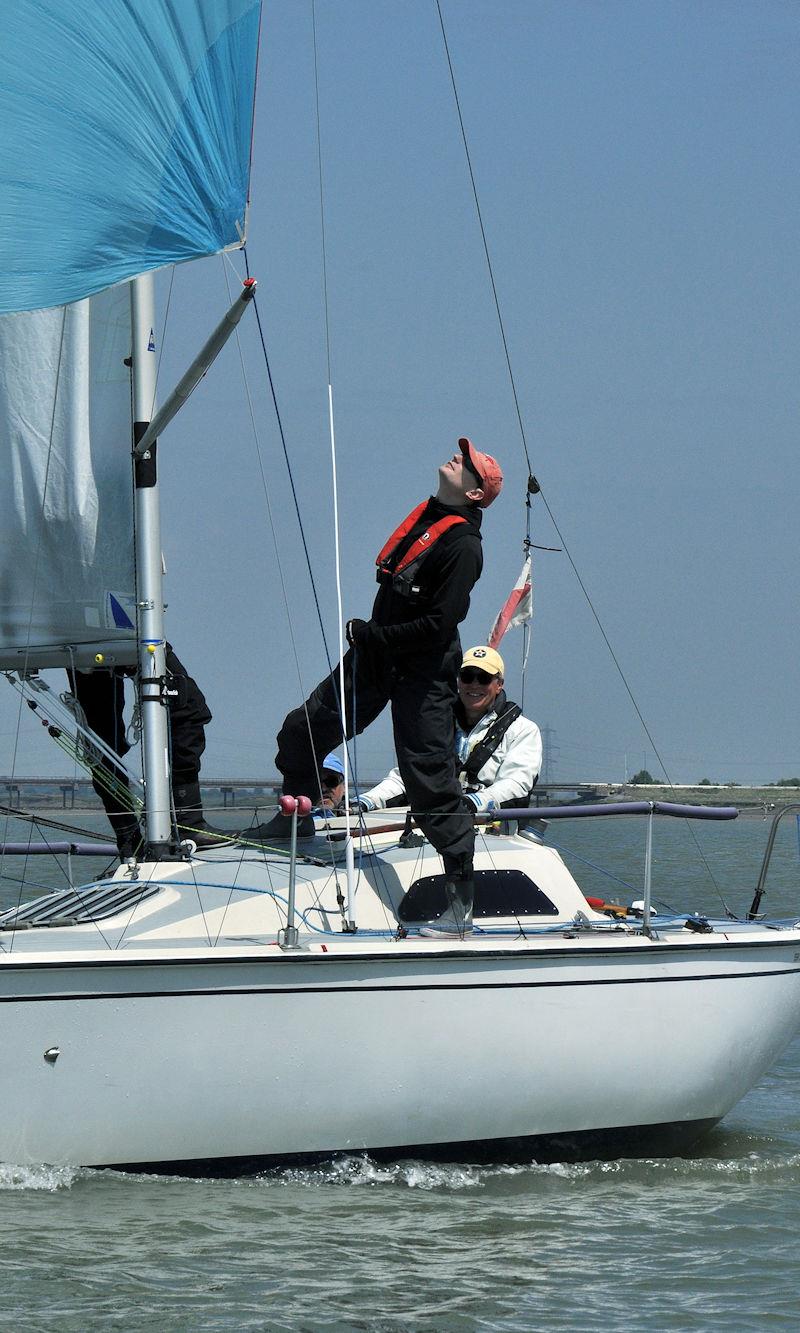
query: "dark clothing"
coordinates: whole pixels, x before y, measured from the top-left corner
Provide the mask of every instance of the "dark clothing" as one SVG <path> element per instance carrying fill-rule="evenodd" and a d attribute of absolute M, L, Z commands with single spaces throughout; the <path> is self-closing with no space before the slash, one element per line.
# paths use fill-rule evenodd
<path fill-rule="evenodd" d="M 126 736 L 123 714 L 124 706 L 124 676 L 116 670 L 96 670 L 91 673 L 67 671 L 71 691 L 83 710 L 88 727 L 121 757 L 130 749 Z M 122 767 L 113 766 L 105 760 L 96 764 L 92 763 L 92 786 L 103 805 L 111 825 L 122 859 L 134 853 L 141 844 L 141 832 L 137 816 L 134 812 L 127 773 Z"/>
<path fill-rule="evenodd" d="M 397 590 L 391 579 L 379 577 L 380 587 L 374 603 L 370 625 L 372 639 L 396 655 L 451 644 L 469 609 L 470 593 L 482 570 L 482 555 L 480 531 L 481 511 L 473 506 L 459 507 L 447 506 L 432 497 L 421 517 L 394 552 L 393 563 L 397 563 L 416 538 L 437 519 L 449 514 L 458 514 L 468 520 L 445 532 L 430 551 L 420 567 L 418 581 L 420 588 L 418 595 L 409 597 Z"/>
<path fill-rule="evenodd" d="M 166 648 L 166 669 L 177 689 L 176 697 L 170 697 L 168 706 L 173 798 L 177 811 L 192 812 L 199 806 L 199 790 L 195 793 L 205 741 L 205 726 L 213 718 L 200 689 L 167 643 Z M 133 673 L 128 667 L 79 672 L 67 671 L 71 689 L 84 712 L 88 726 L 121 758 L 130 749 L 125 732 L 124 715 L 124 677 Z M 124 769 L 103 763 L 92 768 L 92 784 L 106 811 L 120 849 L 133 852 L 142 840 L 138 820 L 134 813 L 127 774 Z M 109 784 L 109 768 L 117 781 Z M 192 825 L 192 818 L 178 821 Z"/>
<path fill-rule="evenodd" d="M 166 668 L 168 673 L 180 686 L 178 698 L 169 700 L 169 722 L 172 768 L 172 782 L 174 790 L 179 784 L 187 784 L 198 781 L 202 755 L 205 749 L 205 727 L 213 718 L 204 696 L 196 682 L 188 673 L 168 643 L 166 649 Z"/>
<path fill-rule="evenodd" d="M 467 614 L 470 592 L 481 571 L 480 512 L 473 507 L 452 508 L 432 498 L 420 519 L 392 555 L 396 564 L 414 540 L 442 515 L 456 512 L 467 519 L 442 534 L 418 568 L 417 589 L 411 596 L 397 590 L 389 573 L 382 576 L 372 615 L 358 649 L 349 649 L 344 659 L 346 736 L 360 734 L 390 702 L 398 764 L 416 820 L 436 849 L 459 863 L 471 860 L 474 845 L 473 810 L 466 805 L 456 774 L 454 754 L 454 707 L 457 697 L 456 678 L 462 655 L 457 626 Z M 277 766 L 284 776 L 284 791 L 297 796 L 317 790 L 316 772 L 328 752 L 337 746 L 342 734 L 338 668 L 315 689 L 304 706 L 289 713 L 278 736 Z"/>

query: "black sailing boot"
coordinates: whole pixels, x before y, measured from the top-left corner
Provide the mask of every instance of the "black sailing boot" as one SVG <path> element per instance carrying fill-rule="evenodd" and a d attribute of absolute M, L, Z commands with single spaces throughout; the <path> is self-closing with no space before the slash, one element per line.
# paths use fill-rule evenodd
<path fill-rule="evenodd" d="M 244 829 L 238 835 L 243 842 L 288 843 L 291 839 L 292 817 L 283 814 L 280 808 L 270 820 L 255 827 Z M 284 775 L 283 788 L 284 795 L 307 792 L 315 789 L 316 783 L 306 775 Z M 297 841 L 307 841 L 313 839 L 316 835 L 314 817 L 310 813 L 306 815 L 299 815 L 297 821 Z"/>
<path fill-rule="evenodd" d="M 443 857 L 446 878 L 444 887 L 448 905 L 440 917 L 420 929 L 420 935 L 430 938 L 462 938 L 473 933 L 474 876 L 471 857 L 453 857 L 445 853 Z"/>
<path fill-rule="evenodd" d="M 216 830 L 206 822 L 203 811 L 199 782 L 193 781 L 173 785 L 173 796 L 179 839 L 192 841 L 198 850 L 202 850 L 225 845 L 233 840 L 233 836 L 221 830 Z"/>
<path fill-rule="evenodd" d="M 284 815 L 279 811 L 270 820 L 255 827 L 242 830 L 238 836 L 241 840 L 267 843 L 282 843 L 291 841 L 291 834 L 292 818 Z M 315 825 L 313 815 L 309 814 L 297 818 L 297 841 L 307 841 L 315 837 Z"/>
<path fill-rule="evenodd" d="M 120 861 L 126 861 L 141 857 L 144 841 L 139 823 L 133 813 L 109 813 L 108 817 L 112 827 L 117 845 Z"/>

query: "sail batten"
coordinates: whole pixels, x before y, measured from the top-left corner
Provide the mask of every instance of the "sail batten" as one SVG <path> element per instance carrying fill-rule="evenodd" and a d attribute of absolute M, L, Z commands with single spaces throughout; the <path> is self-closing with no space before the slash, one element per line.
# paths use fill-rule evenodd
<path fill-rule="evenodd" d="M 64 5 L 62 0 L 17 0 L 0 12 L 0 120 L 5 128 L 0 145 L 0 312 L 29 310 L 71 303 L 143 272 L 242 244 L 245 233 L 260 0 L 83 0 L 80 5 Z"/>

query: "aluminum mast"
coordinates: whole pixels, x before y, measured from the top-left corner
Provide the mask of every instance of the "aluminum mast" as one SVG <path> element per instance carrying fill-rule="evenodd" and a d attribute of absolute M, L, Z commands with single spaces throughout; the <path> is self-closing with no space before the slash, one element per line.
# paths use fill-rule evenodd
<path fill-rule="evenodd" d="M 155 440 L 141 456 L 134 459 L 138 653 L 143 732 L 143 759 L 145 790 L 145 830 L 148 860 L 161 860 L 173 855 L 168 719 L 165 686 L 166 673 L 162 557 Z M 139 275 L 131 281 L 133 449 L 145 434 L 154 411 L 156 384 L 154 279 L 152 273 Z"/>

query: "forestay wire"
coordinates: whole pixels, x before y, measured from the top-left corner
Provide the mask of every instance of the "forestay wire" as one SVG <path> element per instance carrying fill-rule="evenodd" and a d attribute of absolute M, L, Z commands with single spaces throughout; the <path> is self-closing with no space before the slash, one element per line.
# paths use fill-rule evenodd
<path fill-rule="evenodd" d="M 527 439 L 493 267 L 477 187 L 440 0 L 435 1 L 454 100 L 483 247 L 520 434 L 521 442 L 528 474 L 528 484 L 526 497 L 527 515 L 525 549 L 530 550 L 530 495 L 539 492 L 544 506 L 565 553 L 631 703 L 670 788 L 674 786 L 663 758 L 648 726 L 586 586 L 541 486 L 533 476 Z M 732 916 L 693 829 L 689 825 L 691 835 L 708 874 L 728 914 Z"/>

